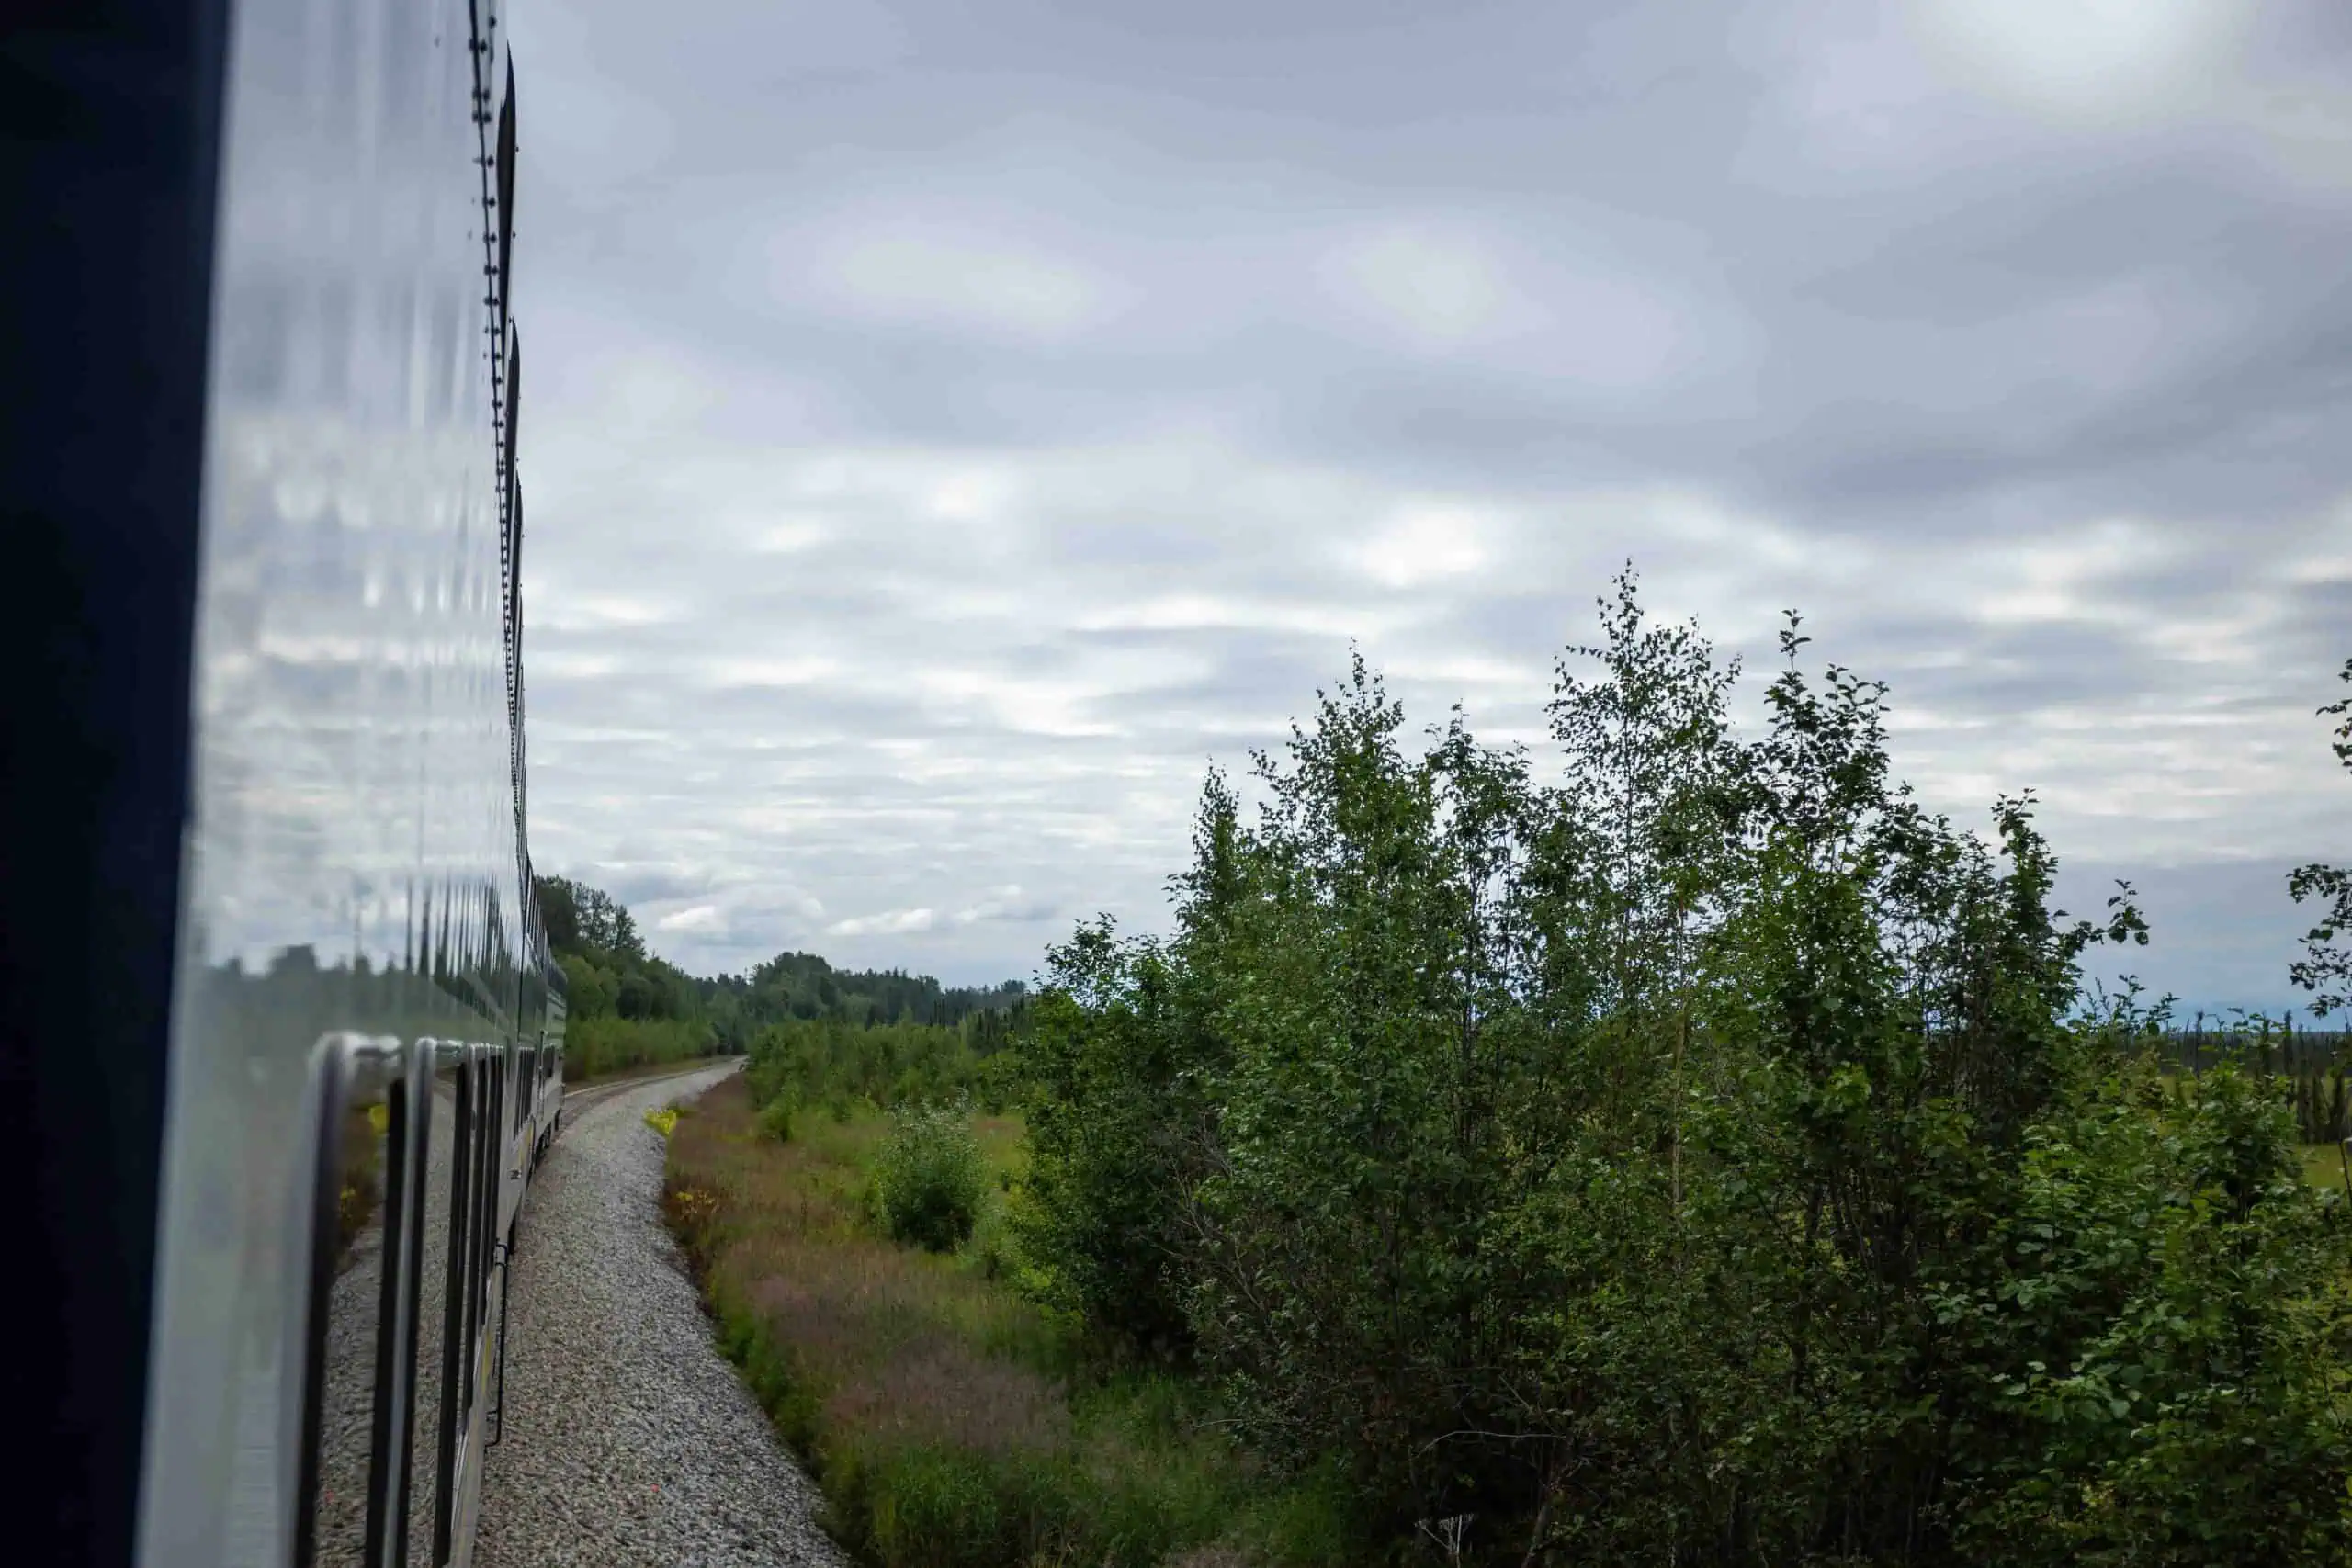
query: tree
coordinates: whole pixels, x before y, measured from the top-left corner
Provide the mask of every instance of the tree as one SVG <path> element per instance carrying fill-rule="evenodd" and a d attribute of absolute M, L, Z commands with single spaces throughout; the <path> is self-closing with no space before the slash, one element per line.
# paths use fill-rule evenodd
<path fill-rule="evenodd" d="M 2290 978 L 2301 988 L 2315 993 L 2309 1010 L 2321 1017 L 2352 1004 L 2352 867 L 2311 863 L 2297 868 L 2290 875 L 2290 892 L 2298 904 L 2312 898 L 2322 903 L 2322 917 L 2304 937 L 2304 957 L 2290 965 Z M 2352 697 L 2318 708 L 2321 716 L 2346 716 L 2335 730 L 2332 750 L 2347 771 L 2352 771 Z M 2352 660 L 2347 660 L 2338 678 L 2352 684 Z"/>
<path fill-rule="evenodd" d="M 1563 669 L 1552 714 L 1558 771 L 1475 741 L 1460 714 L 1412 746 L 1400 708 L 1360 659 L 1280 756 L 1256 759 L 1263 806 L 1248 824 L 1213 775 L 1172 938 L 1126 941 L 1095 921 L 1054 953 L 1027 1055 L 1033 1147 L 1022 1235 L 1047 1295 L 1112 1339 L 1178 1341 L 1221 1386 L 1231 1428 L 1275 1463 L 1339 1462 L 1370 1517 L 1409 1540 L 1417 1519 L 1475 1519 L 1469 1559 L 1484 1562 L 2336 1563 L 2346 1560 L 2352 1416 L 2344 1383 L 2352 1241 L 2340 1197 L 2301 1181 L 2287 1110 L 2259 1073 L 2167 1087 L 2145 1055 L 2147 1019 L 2085 997 L 2079 960 L 2091 943 L 2146 942 L 2127 886 L 2092 920 L 2050 908 L 2057 862 L 2025 792 L 1994 801 L 1989 840 L 1926 811 L 1891 772 L 1884 687 L 1833 664 L 1811 673 L 1792 614 L 1762 735 L 1742 739 L 1724 717 L 1733 677 L 1694 629 L 1645 623 L 1629 572 L 1603 610 L 1595 675 Z"/>
<path fill-rule="evenodd" d="M 646 961 L 648 954 L 630 912 L 605 891 L 571 879 L 542 875 L 536 880 L 551 948 L 558 952 L 586 951 L 610 965 L 613 960 Z"/>

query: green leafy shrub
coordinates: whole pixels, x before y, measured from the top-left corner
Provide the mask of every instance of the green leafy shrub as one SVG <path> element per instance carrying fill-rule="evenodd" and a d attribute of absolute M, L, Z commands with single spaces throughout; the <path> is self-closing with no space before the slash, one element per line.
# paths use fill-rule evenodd
<path fill-rule="evenodd" d="M 2314 863 L 2298 867 L 2290 876 L 2290 892 L 2297 904 L 2312 899 L 2319 907 L 2317 922 L 2303 938 L 2304 956 L 2290 967 L 2293 983 L 2315 994 L 2309 1007 L 2318 1016 L 2352 1007 L 2352 866 Z M 2352 772 L 2352 696 L 2319 708 L 2320 715 L 2340 716 L 2332 750 L 2347 772 Z M 2352 685 L 2352 660 L 2346 660 L 2339 678 Z"/>
<path fill-rule="evenodd" d="M 1010 1227 L 1004 1204 L 1000 1201 L 985 1201 L 964 1248 L 970 1266 L 985 1279 L 994 1280 L 1012 1278 L 1021 1266 L 1022 1255 Z"/>
<path fill-rule="evenodd" d="M 793 1119 L 797 1108 L 789 1094 L 780 1093 L 767 1100 L 755 1118 L 755 1126 L 760 1135 L 778 1143 L 790 1141 Z"/>
<path fill-rule="evenodd" d="M 567 1022 L 565 1043 L 566 1077 L 571 1079 L 584 1080 L 630 1068 L 688 1061 L 712 1054 L 717 1043 L 708 1023 L 697 1020 L 668 1019 L 633 1020 L 606 1014 Z"/>
<path fill-rule="evenodd" d="M 1837 666 L 1808 671 L 1792 615 L 1759 734 L 1737 734 L 1726 702 L 1735 676 L 1691 629 L 1648 624 L 1627 576 L 1603 611 L 1604 646 L 1571 651 L 1551 709 L 1554 757 L 1478 745 L 1458 716 L 1420 747 L 1363 661 L 1256 776 L 1263 808 L 1248 826 L 1212 775 L 1172 935 L 1134 942 L 1096 922 L 1052 951 L 1023 1065 L 1032 1159 L 1013 1214 L 1036 1292 L 1111 1344 L 1165 1347 L 1214 1379 L 1235 1432 L 1281 1471 L 1335 1464 L 1363 1522 L 1396 1543 L 1452 1519 L 1464 1562 L 2333 1565 L 2352 1560 L 2352 1219 L 2341 1196 L 2298 1179 L 2290 1085 L 2254 1067 L 2164 1087 L 2151 1044 L 2162 1013 L 2086 996 L 2080 964 L 2091 944 L 2148 940 L 2126 886 L 2094 921 L 2052 909 L 2057 863 L 2025 795 L 1995 801 L 1987 837 L 1926 811 L 1891 772 L 1883 688 Z"/>
<path fill-rule="evenodd" d="M 891 1238 L 937 1252 L 952 1251 L 971 1235 L 986 1195 L 987 1179 L 967 1107 L 960 1104 L 906 1107 L 895 1112 L 873 1169 L 873 1191 L 877 1213 Z"/>
<path fill-rule="evenodd" d="M 847 1108 L 861 1100 L 881 1108 L 974 1097 L 985 1104 L 1001 1100 L 1004 1068 L 976 1051 L 959 1028 L 904 1022 L 876 1025 L 836 1019 L 787 1021 L 763 1031 L 752 1043 L 747 1068 L 753 1095 L 763 1104 L 777 1094 L 789 1092 L 799 1104 Z"/>
<path fill-rule="evenodd" d="M 1048 1303 L 1080 1315 L 1104 1342 L 1120 1349 L 1166 1357 L 1190 1347 L 1192 1334 L 1184 1296 L 1190 1281 L 1182 1268 L 1187 1184 L 1197 1150 L 1184 1140 L 1190 1129 L 1182 1043 L 1201 1037 L 1175 1015 L 1169 959 L 1156 942 L 1119 942 L 1107 919 L 1084 929 L 1049 956 L 1054 981 L 1033 1007 L 1035 1034 L 1024 1055 L 1031 1159 L 1020 1200 L 1011 1209 L 1011 1225 Z"/>
<path fill-rule="evenodd" d="M 2348 1296 L 2343 1204 L 2301 1179 L 2290 1105 L 2258 1077 L 2233 1064 L 2208 1070 L 2190 1094 L 2170 1092 L 2139 1065 L 2073 1116 L 2036 1130 L 2023 1166 L 2020 1201 L 1998 1241 L 2011 1272 L 1939 1298 L 1936 1315 L 1990 1384 L 1969 1402 L 2016 1440 L 1984 1468 L 1983 1502 L 1964 1517 L 1972 1545 L 2003 1562 L 2116 1565 L 2335 1561 L 2346 1545 L 2345 1477 L 2352 1463 L 2352 1415 L 2345 1405 Z"/>

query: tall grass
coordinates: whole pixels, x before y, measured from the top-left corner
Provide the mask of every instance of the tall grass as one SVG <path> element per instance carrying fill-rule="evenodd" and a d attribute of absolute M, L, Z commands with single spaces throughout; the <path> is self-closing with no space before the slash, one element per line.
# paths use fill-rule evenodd
<path fill-rule="evenodd" d="M 671 1136 L 664 1204 L 719 1323 L 720 1341 L 786 1440 L 809 1461 L 827 1491 L 830 1529 L 883 1568 L 1021 1568 L 1041 1560 L 1142 1568 L 1207 1551 L 1193 1561 L 1305 1565 L 1352 1562 L 1337 1502 L 1313 1483 L 1277 1484 L 1215 1431 L 1195 1391 L 1155 1375 L 1090 1379 L 1070 1326 L 1024 1300 L 1001 1277 L 986 1247 L 989 1220 L 959 1252 L 933 1256 L 876 1234 L 871 1190 L 890 1124 L 874 1113 L 800 1115 L 786 1142 L 761 1133 L 750 1088 L 730 1078 L 687 1110 Z M 1007 1117 L 980 1117 L 974 1130 L 994 1203 L 1013 1175 L 1020 1130 Z"/>

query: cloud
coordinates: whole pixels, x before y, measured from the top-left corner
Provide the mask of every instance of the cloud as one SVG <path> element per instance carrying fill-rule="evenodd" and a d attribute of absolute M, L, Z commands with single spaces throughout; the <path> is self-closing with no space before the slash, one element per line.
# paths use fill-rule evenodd
<path fill-rule="evenodd" d="M 842 919 L 825 928 L 828 935 L 853 937 L 881 935 L 899 936 L 930 931 L 934 922 L 933 910 L 926 908 L 915 908 Z"/>
<path fill-rule="evenodd" d="M 1327 265 L 1331 285 L 1342 299 L 1422 346 L 1441 351 L 1461 348 L 1517 325 L 1524 329 L 1540 320 L 1513 284 L 1503 263 L 1478 241 L 1401 225 L 1344 242 Z"/>
<path fill-rule="evenodd" d="M 2190 96 L 2199 78 L 2229 64 L 2251 8 L 2242 0 L 1914 0 L 1908 11 L 1920 40 L 1938 66 L 1970 85 L 2002 96 L 2062 122 L 2109 123 L 2171 106 Z"/>
<path fill-rule="evenodd" d="M 956 912 L 953 918 L 956 924 L 967 926 L 984 921 L 1000 921 L 1016 923 L 1034 923 L 1056 919 L 1061 913 L 1060 906 L 1048 899 L 1024 897 L 1019 884 L 995 888 L 990 897 Z"/>
<path fill-rule="evenodd" d="M 654 863 L 628 858 L 595 861 L 581 869 L 583 876 L 627 904 L 657 903 L 705 897 L 722 879 L 707 869 L 684 864 Z M 625 852 L 631 845 L 616 845 L 616 850 Z M 673 929 L 697 929 L 690 926 Z"/>
<path fill-rule="evenodd" d="M 1408 588 L 1437 579 L 1474 572 L 1490 558 L 1482 540 L 1486 526 L 1476 514 L 1463 507 L 1442 507 L 1410 509 L 1363 547 L 1358 558 L 1366 574 L 1389 588 Z"/>
<path fill-rule="evenodd" d="M 1056 254 L 1035 241 L 981 223 L 904 213 L 862 214 L 854 210 L 809 231 L 794 226 L 771 242 L 767 298 L 788 310 L 809 298 L 876 321 L 1053 341 L 1103 322 L 1132 304 L 1132 296 L 1114 276 L 1074 257 Z"/>
<path fill-rule="evenodd" d="M 664 951 L 737 969 L 792 945 L 973 981 L 1026 973 L 1069 911 L 1159 925 L 1204 771 L 1280 741 L 1359 644 L 1421 723 L 1460 700 L 1482 734 L 1539 740 L 1555 657 L 1593 633 L 1592 599 L 1631 555 L 1651 602 L 1768 671 L 1781 611 L 1803 608 L 1815 651 L 1894 682 L 1895 764 L 1939 807 L 1977 821 L 1995 792 L 2034 785 L 2061 855 L 2097 867 L 2281 865 L 2352 842 L 2352 795 L 2316 720 L 2352 623 L 2352 299 L 2313 259 L 2352 248 L 2352 16 L 2321 0 L 2254 8 L 2094 0 L 1973 6 L 1773 0 L 1710 32 L 1633 2 L 1367 12 L 1329 0 L 1281 8 L 968 9 L 930 3 L 809 8 L 695 0 L 661 11 L 590 0 L 514 17 L 526 116 L 518 316 L 534 362 L 523 459 L 531 531 L 525 555 L 534 858 L 616 887 Z M 2242 990 L 2290 952 L 2238 911 L 2268 897 L 2257 878 L 2236 904 L 2176 898 L 2157 962 Z M 2244 952 L 2227 976 L 2196 955 Z"/>

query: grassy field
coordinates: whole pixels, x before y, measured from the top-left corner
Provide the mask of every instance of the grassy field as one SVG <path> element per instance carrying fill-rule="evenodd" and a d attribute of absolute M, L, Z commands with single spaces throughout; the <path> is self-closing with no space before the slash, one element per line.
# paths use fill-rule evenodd
<path fill-rule="evenodd" d="M 870 1216 L 868 1179 L 889 1124 L 874 1112 L 797 1114 L 787 1143 L 763 1134 L 744 1082 L 731 1078 L 689 1107 L 671 1135 L 664 1203 L 718 1322 L 720 1340 L 786 1441 L 809 1463 L 829 1497 L 829 1529 L 856 1551 L 885 1567 L 1025 1568 L 1037 1562 L 1208 1568 L 1354 1562 L 1330 1499 L 1311 1485 L 1281 1485 L 1257 1473 L 1216 1430 L 1193 1387 L 1165 1375 L 1091 1372 L 1069 1330 L 1012 1289 L 1001 1213 L 1005 1191 L 1016 1181 L 1023 1136 L 1013 1118 L 978 1117 L 975 1127 L 991 1179 L 989 1201 L 970 1240 L 955 1254 L 932 1255 L 884 1239 Z"/>
<path fill-rule="evenodd" d="M 2343 1190 L 2346 1184 L 2344 1157 L 2337 1144 L 2305 1145 L 2301 1151 L 2305 1179 L 2316 1185 Z"/>

